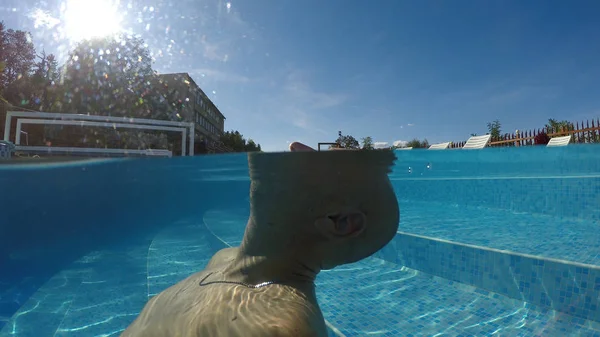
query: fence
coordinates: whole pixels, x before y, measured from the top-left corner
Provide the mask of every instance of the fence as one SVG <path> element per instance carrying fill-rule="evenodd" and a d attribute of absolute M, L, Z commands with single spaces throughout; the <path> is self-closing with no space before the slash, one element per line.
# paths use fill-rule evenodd
<path fill-rule="evenodd" d="M 600 143 L 600 117 L 599 119 L 590 121 L 572 124 L 560 128 L 554 128 L 548 127 L 524 131 L 517 131 L 512 134 L 505 134 L 491 139 L 488 146 L 493 147 L 527 146 L 536 145 L 543 145 L 547 144 L 550 138 L 561 136 L 572 135 L 571 143 Z M 449 148 L 462 148 L 467 141 L 453 142 Z"/>

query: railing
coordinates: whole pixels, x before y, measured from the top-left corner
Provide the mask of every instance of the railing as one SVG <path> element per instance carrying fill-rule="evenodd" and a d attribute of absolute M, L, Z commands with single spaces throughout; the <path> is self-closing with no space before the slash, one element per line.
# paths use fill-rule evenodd
<path fill-rule="evenodd" d="M 334 146 L 333 147 L 339 146 L 338 143 L 326 142 L 322 142 L 318 143 L 318 151 L 321 151 L 321 146 L 324 145 Z"/>
<path fill-rule="evenodd" d="M 558 130 L 549 127 L 524 131 L 517 131 L 512 134 L 505 134 L 495 138 L 492 138 L 488 146 L 493 147 L 529 146 L 534 145 L 546 145 L 550 138 L 569 135 L 572 135 L 571 143 L 600 143 L 600 119 L 584 122 L 572 124 L 568 127 L 564 127 Z M 462 148 L 467 141 L 453 142 L 449 148 Z"/>

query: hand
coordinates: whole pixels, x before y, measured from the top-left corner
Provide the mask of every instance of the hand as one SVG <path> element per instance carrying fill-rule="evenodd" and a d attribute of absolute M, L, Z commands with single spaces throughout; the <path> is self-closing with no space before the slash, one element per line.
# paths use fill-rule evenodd
<path fill-rule="evenodd" d="M 306 145 L 299 142 L 292 142 L 289 146 L 290 151 L 293 152 L 312 152 L 316 150 Z"/>

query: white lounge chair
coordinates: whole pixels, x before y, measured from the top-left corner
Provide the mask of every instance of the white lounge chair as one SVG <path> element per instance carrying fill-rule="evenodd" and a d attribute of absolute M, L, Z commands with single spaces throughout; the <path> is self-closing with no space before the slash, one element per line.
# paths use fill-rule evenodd
<path fill-rule="evenodd" d="M 450 142 L 446 142 L 444 143 L 433 144 L 427 149 L 432 150 L 441 150 L 449 148 Z"/>
<path fill-rule="evenodd" d="M 411 150 L 414 148 L 412 147 L 404 147 L 400 148 L 395 148 L 398 150 Z"/>
<path fill-rule="evenodd" d="M 491 137 L 490 133 L 489 135 L 478 136 L 474 136 L 470 137 L 462 148 L 463 149 L 481 149 L 487 146 L 490 141 Z"/>
<path fill-rule="evenodd" d="M 571 135 L 566 136 L 556 137 L 551 138 L 547 145 L 547 147 L 566 146 L 570 143 L 571 137 L 572 139 Z"/>

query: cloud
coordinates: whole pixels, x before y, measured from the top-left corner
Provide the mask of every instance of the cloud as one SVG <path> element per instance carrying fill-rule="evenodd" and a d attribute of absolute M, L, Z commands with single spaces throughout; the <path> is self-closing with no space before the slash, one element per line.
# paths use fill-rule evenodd
<path fill-rule="evenodd" d="M 323 109 L 338 106 L 344 103 L 347 99 L 347 95 L 336 93 L 328 93 L 316 91 L 312 88 L 309 82 L 306 78 L 306 74 L 298 70 L 294 70 L 287 75 L 285 80 L 284 87 L 285 92 L 293 98 L 306 102 L 308 106 L 314 109 Z"/>
<path fill-rule="evenodd" d="M 389 143 L 387 142 L 374 142 L 374 144 L 373 145 L 375 149 L 380 149 L 387 148 L 389 147 Z"/>
<path fill-rule="evenodd" d="M 202 47 L 203 53 L 203 57 L 208 60 L 215 61 L 219 61 L 226 62 L 229 58 L 229 54 L 223 49 L 227 49 L 228 45 L 231 44 L 231 41 L 226 39 L 219 43 L 215 43 L 209 42 L 206 35 L 202 35 L 200 42 Z"/>
<path fill-rule="evenodd" d="M 332 132 L 323 130 L 323 126 L 327 121 L 323 113 L 328 110 L 343 105 L 347 100 L 347 95 L 340 93 L 319 91 L 315 89 L 309 80 L 307 72 L 296 69 L 290 71 L 284 72 L 281 77 L 270 80 L 273 87 L 280 87 L 268 99 L 268 107 L 265 111 L 269 112 L 277 118 L 284 118 L 285 122 L 308 131 L 317 132 L 321 134 L 329 134 Z"/>
<path fill-rule="evenodd" d="M 409 127 L 411 127 L 415 125 L 415 124 L 410 123 L 406 125 Z"/>
<path fill-rule="evenodd" d="M 36 29 L 40 28 L 51 29 L 61 23 L 59 19 L 54 17 L 48 12 L 38 8 L 36 8 L 27 15 L 30 19 L 34 20 L 34 26 Z"/>
<path fill-rule="evenodd" d="M 393 142 L 393 145 L 396 147 L 406 147 L 408 143 L 408 141 L 398 140 L 397 140 Z"/>

